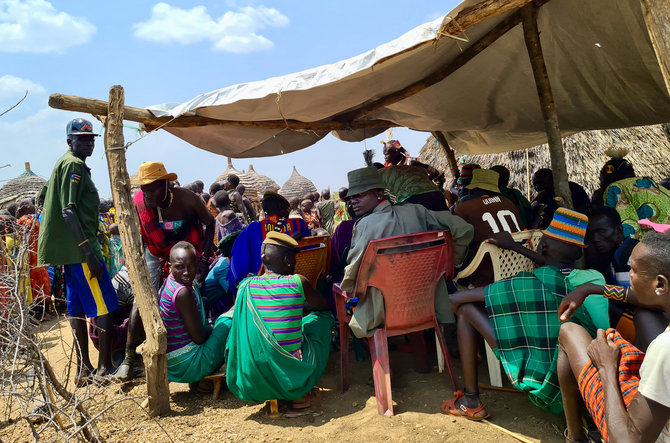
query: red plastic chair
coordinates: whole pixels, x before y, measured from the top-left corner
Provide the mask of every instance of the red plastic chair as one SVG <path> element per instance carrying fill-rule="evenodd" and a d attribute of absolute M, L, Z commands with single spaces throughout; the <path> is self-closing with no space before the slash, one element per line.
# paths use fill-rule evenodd
<path fill-rule="evenodd" d="M 441 277 L 453 278 L 454 263 L 452 240 L 449 231 L 433 231 L 392 237 L 371 241 L 364 253 L 353 294 L 344 292 L 338 285 L 333 285 L 340 328 L 341 392 L 348 390 L 349 326 L 350 316 L 346 314 L 345 298 L 363 297 L 369 287 L 375 287 L 383 293 L 385 307 L 385 324 L 369 339 L 378 414 L 391 417 L 393 413 L 387 338 L 434 328 L 455 391 L 457 387 L 449 354 L 435 314 L 434 302 L 436 286 Z"/>

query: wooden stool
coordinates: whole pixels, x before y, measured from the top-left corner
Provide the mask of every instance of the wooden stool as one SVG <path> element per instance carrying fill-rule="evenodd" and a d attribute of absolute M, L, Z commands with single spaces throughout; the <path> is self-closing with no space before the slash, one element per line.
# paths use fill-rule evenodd
<path fill-rule="evenodd" d="M 279 400 L 275 399 L 274 400 L 270 400 L 266 403 L 269 405 L 269 412 L 268 414 L 269 418 L 276 419 L 280 418 L 284 415 L 278 411 L 278 401 Z"/>
<path fill-rule="evenodd" d="M 213 392 L 212 397 L 214 400 L 218 399 L 220 393 L 222 381 L 224 381 L 226 376 L 226 372 L 225 371 L 215 373 L 210 375 L 203 378 L 203 380 L 211 380 L 213 384 Z"/>

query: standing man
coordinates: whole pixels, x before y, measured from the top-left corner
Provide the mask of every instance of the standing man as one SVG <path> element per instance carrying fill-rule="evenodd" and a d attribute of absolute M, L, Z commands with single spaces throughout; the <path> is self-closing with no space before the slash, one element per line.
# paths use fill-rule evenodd
<path fill-rule="evenodd" d="M 75 340 L 78 347 L 76 384 L 83 386 L 94 372 L 88 353 L 88 339 L 86 322 L 82 317 L 94 318 L 99 329 L 99 358 L 95 376 L 104 376 L 114 371 L 111 359 L 110 313 L 118 309 L 117 298 L 105 265 L 101 249 L 97 239 L 99 196 L 85 161 L 93 152 L 95 135 L 90 121 L 79 118 L 70 121 L 66 127 L 68 150 L 56 163 L 50 178 L 41 191 L 39 200 L 43 207 L 42 221 L 40 225 L 38 245 L 38 264 L 43 265 L 65 265 L 65 278 L 67 289 L 67 305 Z"/>

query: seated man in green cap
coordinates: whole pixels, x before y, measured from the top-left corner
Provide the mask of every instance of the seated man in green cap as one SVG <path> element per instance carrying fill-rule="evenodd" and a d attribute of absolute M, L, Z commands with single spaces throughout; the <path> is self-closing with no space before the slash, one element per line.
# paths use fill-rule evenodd
<path fill-rule="evenodd" d="M 282 232 L 292 236 L 310 236 L 311 232 L 303 219 L 289 218 L 290 206 L 288 201 L 282 196 L 273 192 L 266 192 L 263 197 L 262 206 L 266 218 L 261 221 L 253 221 L 246 226 L 234 243 L 229 267 L 228 278 L 230 291 L 234 294 L 238 284 L 251 274 L 256 275 L 261 269 L 261 244 L 269 232 Z"/>
<path fill-rule="evenodd" d="M 296 255 L 299 251 L 297 242 L 287 234 L 271 231 L 266 236 L 261 247 L 261 256 L 265 271 L 265 275 L 246 278 L 239 284 L 234 311 L 234 321 L 227 343 L 227 383 L 230 391 L 243 400 L 255 402 L 277 399 L 293 401 L 293 409 L 309 407 L 318 391 L 313 389 L 325 370 L 330 349 L 331 333 L 334 321 L 324 297 L 317 293 L 305 276 L 295 274 Z"/>
<path fill-rule="evenodd" d="M 400 235 L 438 230 L 450 230 L 454 246 L 455 263 L 460 264 L 463 260 L 473 236 L 473 227 L 461 218 L 452 214 L 448 211 L 431 211 L 419 204 L 404 204 L 392 206 L 384 196 L 384 184 L 374 166 L 353 170 L 348 173 L 349 188 L 348 197 L 358 220 L 353 230 L 352 240 L 343 279 L 340 285 L 344 291 L 353 292 L 359 268 L 366 248 L 371 240 Z M 358 338 L 373 336 L 375 329 L 384 323 L 385 315 L 382 293 L 375 288 L 370 288 L 365 296 L 361 296 L 349 326 Z M 442 280 L 438 285 L 435 299 L 437 317 L 440 323 L 454 323 L 454 318 L 449 305 L 446 283 Z"/>
<path fill-rule="evenodd" d="M 507 198 L 502 196 L 498 187 L 499 174 L 493 170 L 480 168 L 473 170 L 471 182 L 462 190 L 463 194 L 468 196 L 469 200 L 455 204 L 454 213 L 475 227 L 475 234 L 467 255 L 466 264 L 473 260 L 481 243 L 502 231 L 510 233 L 518 232 L 524 229 L 519 209 Z M 493 269 L 490 258 L 487 256 L 474 274 L 467 281 L 475 287 L 483 286 L 493 282 Z"/>

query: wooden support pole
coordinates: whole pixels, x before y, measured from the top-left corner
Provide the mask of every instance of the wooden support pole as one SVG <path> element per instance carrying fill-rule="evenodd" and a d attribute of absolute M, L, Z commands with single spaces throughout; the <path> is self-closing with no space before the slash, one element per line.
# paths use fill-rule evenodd
<path fill-rule="evenodd" d="M 521 9 L 524 38 L 531 64 L 546 130 L 549 147 L 555 194 L 563 199 L 565 208 L 574 208 L 569 187 L 567 170 L 557 114 L 546 67 L 542 51 L 537 23 L 537 6 L 530 4 Z"/>
<path fill-rule="evenodd" d="M 340 130 L 372 128 L 387 128 L 397 126 L 395 123 L 383 120 L 361 120 L 353 122 L 330 121 L 316 122 L 304 122 L 296 120 L 241 121 L 223 120 L 199 116 L 180 116 L 173 120 L 172 117 L 156 117 L 147 109 L 125 106 L 124 110 L 125 120 L 141 123 L 146 131 L 152 131 L 162 125 L 181 128 L 188 127 L 217 126 L 235 126 L 265 129 L 280 129 L 322 131 L 326 132 L 336 130 Z M 107 116 L 108 102 L 102 100 L 54 93 L 49 97 L 49 106 L 56 109 L 88 113 L 98 116 Z"/>
<path fill-rule="evenodd" d="M 641 4 L 644 17 L 647 28 L 656 56 L 658 60 L 668 93 L 670 96 L 670 2 L 667 0 L 641 0 Z"/>
<path fill-rule="evenodd" d="M 152 416 L 163 415 L 170 411 L 166 359 L 166 350 L 167 346 L 166 331 L 161 318 L 156 300 L 155 293 L 144 258 L 140 229 L 139 218 L 130 197 L 130 180 L 126 165 L 123 131 L 124 111 L 124 92 L 122 87 L 117 85 L 110 88 L 109 106 L 105 123 L 105 147 L 111 186 L 126 264 L 133 292 L 143 323 L 146 334 L 146 340 L 143 353 L 149 401 L 149 411 Z"/>
<path fill-rule="evenodd" d="M 454 178 L 458 176 L 459 170 L 456 158 L 453 150 L 450 146 L 444 134 L 440 131 L 430 132 L 441 145 L 445 153 L 450 171 Z"/>

